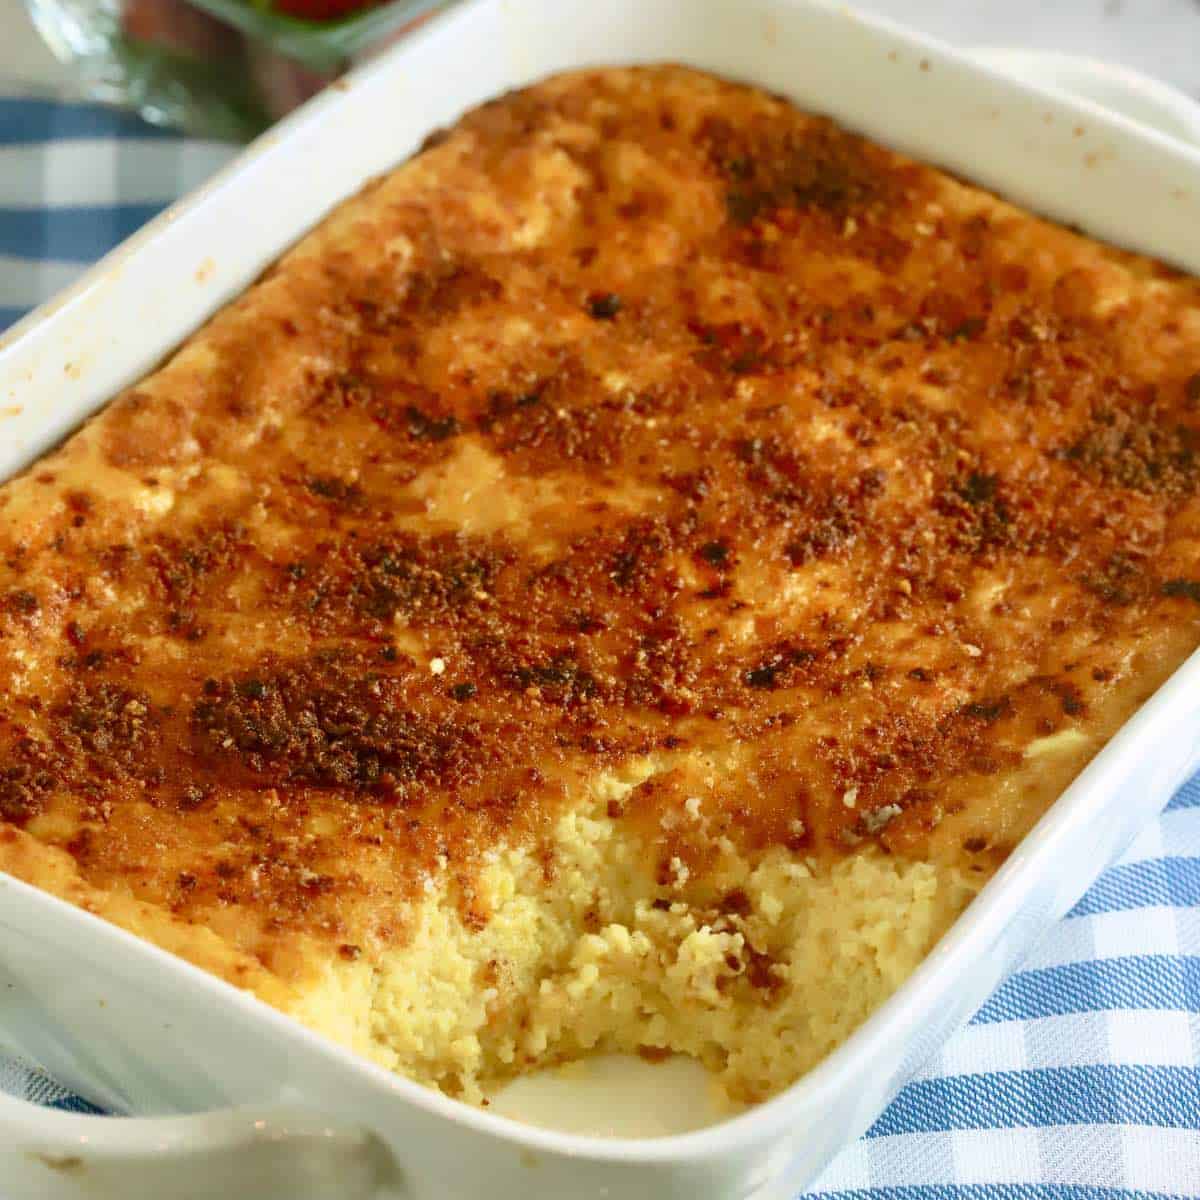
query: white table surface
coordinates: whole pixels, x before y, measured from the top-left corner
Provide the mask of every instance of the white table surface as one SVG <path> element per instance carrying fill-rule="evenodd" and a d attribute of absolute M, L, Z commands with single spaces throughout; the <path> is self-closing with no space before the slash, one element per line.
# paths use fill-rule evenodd
<path fill-rule="evenodd" d="M 1170 82 L 1200 99 L 1200 2 L 1196 0 L 851 0 L 859 6 L 960 44 L 1029 46 L 1073 52 L 1127 65 Z M 22 0 L 0 0 L 0 79 L 55 86 L 68 85 L 70 77 L 41 44 L 25 15 Z"/>

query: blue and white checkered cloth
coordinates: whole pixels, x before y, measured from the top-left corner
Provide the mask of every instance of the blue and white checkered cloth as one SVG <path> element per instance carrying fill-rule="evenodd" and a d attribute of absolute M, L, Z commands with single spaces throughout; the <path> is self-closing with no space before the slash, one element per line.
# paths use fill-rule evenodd
<path fill-rule="evenodd" d="M 207 179 L 236 152 L 236 146 L 181 138 L 127 115 L 101 107 L 8 95 L 0 84 L 0 329 L 75 279 L 83 270 L 179 196 Z"/>
<path fill-rule="evenodd" d="M 809 1194 L 868 1200 L 1129 1200 L 1200 1196 L 1200 781 L 1198 776 L 995 995 L 889 1107 L 866 1136 L 845 1150 Z M 52 292 L 181 192 L 199 182 L 230 156 L 230 147 L 185 141 L 109 112 L 86 106 L 0 97 L 0 327 Z M 39 1071 L 0 1056 L 0 1088 L 57 1107 L 90 1111 Z"/>

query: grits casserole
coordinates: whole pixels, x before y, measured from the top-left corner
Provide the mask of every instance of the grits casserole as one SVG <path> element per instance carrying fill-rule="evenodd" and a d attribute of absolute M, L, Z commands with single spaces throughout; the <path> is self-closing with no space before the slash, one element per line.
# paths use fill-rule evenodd
<path fill-rule="evenodd" d="M 756 1102 L 785 1087 L 837 1045 L 905 978 L 1082 766 L 1200 640 L 1200 284 L 1067 231 L 757 91 L 675 66 L 573 72 L 483 106 L 337 211 L 148 377 L 0 492 L 0 867 L 199 964 L 384 1066 L 477 1104 L 520 1073 L 604 1051 L 695 1057 L 733 1103 Z"/>

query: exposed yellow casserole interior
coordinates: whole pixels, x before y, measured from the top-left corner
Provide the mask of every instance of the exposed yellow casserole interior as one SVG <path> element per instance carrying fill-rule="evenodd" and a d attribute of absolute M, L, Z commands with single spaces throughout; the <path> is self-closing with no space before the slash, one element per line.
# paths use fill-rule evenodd
<path fill-rule="evenodd" d="M 1057 227 L 757 91 L 679 67 L 571 73 L 486 105 L 341 208 L 154 372 L 0 493 L 0 867 L 179 953 L 387 1067 L 476 1103 L 519 1072 L 602 1050 L 694 1055 L 737 1103 L 783 1089 L 848 1035 L 907 975 L 1083 763 L 1200 640 L 1200 287 L 1169 270 Z"/>

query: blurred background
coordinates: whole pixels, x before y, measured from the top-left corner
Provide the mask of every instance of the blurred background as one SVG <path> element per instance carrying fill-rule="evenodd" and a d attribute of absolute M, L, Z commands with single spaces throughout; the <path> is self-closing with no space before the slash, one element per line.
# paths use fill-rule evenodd
<path fill-rule="evenodd" d="M 199 135 L 242 140 L 298 103 L 347 64 L 408 30 L 436 0 L 0 0 L 0 86 L 20 85 L 125 104 L 153 120 Z M 1058 50 L 1140 69 L 1200 99 L 1200 1 L 1178 0 L 856 0 L 861 6 L 959 44 L 1021 46 Z"/>

